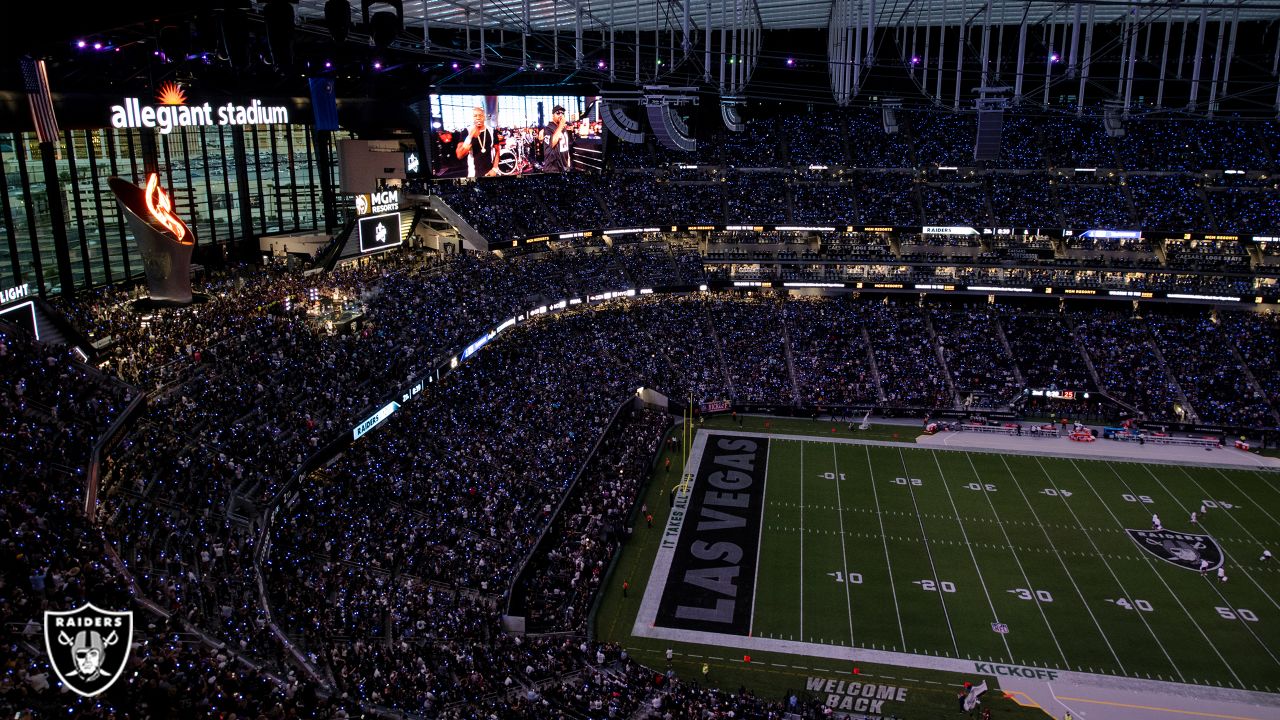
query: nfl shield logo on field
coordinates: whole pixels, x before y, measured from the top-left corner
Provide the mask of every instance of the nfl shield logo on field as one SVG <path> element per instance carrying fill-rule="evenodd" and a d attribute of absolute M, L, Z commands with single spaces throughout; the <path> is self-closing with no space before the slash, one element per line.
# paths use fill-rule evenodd
<path fill-rule="evenodd" d="M 1207 561 L 1206 571 L 1214 571 L 1222 566 L 1224 558 L 1222 550 L 1211 536 L 1165 530 L 1145 530 L 1125 529 L 1130 537 L 1144 550 L 1169 563 L 1191 570 L 1201 571 L 1201 561 Z"/>
<path fill-rule="evenodd" d="M 44 612 L 44 638 L 50 662 L 56 674 L 66 687 L 83 696 L 92 697 L 105 691 L 119 678 L 126 664 L 131 647 L 133 628 L 133 611 L 116 612 L 103 610 L 89 603 L 75 610 L 60 612 L 48 611 Z"/>

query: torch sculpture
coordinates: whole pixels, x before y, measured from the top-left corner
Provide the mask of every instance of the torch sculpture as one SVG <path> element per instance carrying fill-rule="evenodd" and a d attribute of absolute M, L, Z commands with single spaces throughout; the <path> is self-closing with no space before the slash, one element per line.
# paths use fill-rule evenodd
<path fill-rule="evenodd" d="M 190 278 L 190 262 L 195 243 L 195 236 L 189 227 L 172 212 L 172 200 L 159 185 L 158 174 L 150 173 L 145 190 L 116 176 L 108 180 L 109 186 L 122 207 L 127 223 L 135 237 L 144 268 L 150 297 L 153 302 L 165 304 L 190 304 L 193 300 Z"/>

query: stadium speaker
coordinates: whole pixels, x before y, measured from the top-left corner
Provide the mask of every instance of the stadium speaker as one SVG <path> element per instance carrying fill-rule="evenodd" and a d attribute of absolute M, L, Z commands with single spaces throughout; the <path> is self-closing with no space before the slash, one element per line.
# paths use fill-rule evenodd
<path fill-rule="evenodd" d="M 362 17 L 366 25 L 370 25 L 375 47 L 380 50 L 386 50 L 399 34 L 403 28 L 403 19 L 404 13 L 402 0 L 362 0 Z M 396 12 L 380 11 L 375 13 L 370 24 L 369 8 L 374 5 L 387 5 L 393 7 Z"/>
<path fill-rule="evenodd" d="M 1003 109 L 983 109 L 978 111 L 978 124 L 974 155 L 974 161 L 993 161 L 998 160 L 1001 148 L 1003 123 Z"/>
<path fill-rule="evenodd" d="M 244 9 L 239 7 L 230 7 L 219 13 L 218 26 L 222 46 L 233 68 L 243 71 L 248 68 L 251 60 L 248 18 Z"/>
<path fill-rule="evenodd" d="M 278 68 L 290 68 L 293 64 L 295 23 L 296 19 L 293 4 L 294 0 L 269 0 L 264 9 L 264 17 L 266 22 L 268 41 L 274 63 Z"/>
<path fill-rule="evenodd" d="M 1124 137 L 1126 132 L 1123 120 L 1123 107 L 1118 104 L 1107 103 L 1104 108 L 1103 124 L 1106 135 L 1110 137 Z"/>
<path fill-rule="evenodd" d="M 660 144 L 669 149 L 687 152 L 696 152 L 696 139 L 689 135 L 687 127 L 681 118 L 674 112 L 672 106 L 651 104 L 646 106 L 647 113 L 650 125 Z"/>
<path fill-rule="evenodd" d="M 623 107 L 606 101 L 602 101 L 602 111 L 601 116 L 603 124 L 613 135 L 624 142 L 633 143 L 643 143 L 646 138 L 641 123 L 627 115 Z"/>
<path fill-rule="evenodd" d="M 888 135 L 893 135 L 899 133 L 899 123 L 896 114 L 897 106 L 884 105 L 882 108 L 882 125 L 884 132 Z"/>
<path fill-rule="evenodd" d="M 740 115 L 734 105 L 721 103 L 721 112 L 722 118 L 727 129 L 733 132 L 741 132 L 745 131 L 745 124 L 742 120 Z"/>
<path fill-rule="evenodd" d="M 340 44 L 344 42 L 348 36 L 351 25 L 351 6 L 349 0 L 327 0 L 324 6 L 324 12 L 325 24 L 334 42 Z"/>

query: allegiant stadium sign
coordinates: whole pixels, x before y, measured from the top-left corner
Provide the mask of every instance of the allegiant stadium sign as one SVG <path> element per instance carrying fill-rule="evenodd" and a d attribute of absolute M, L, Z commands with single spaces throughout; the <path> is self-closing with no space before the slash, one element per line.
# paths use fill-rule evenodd
<path fill-rule="evenodd" d="M 175 128 L 219 125 L 223 126 L 269 124 L 284 124 L 289 122 L 288 108 L 284 106 L 264 106 L 260 100 L 254 99 L 247 106 L 228 102 L 224 105 L 214 106 L 206 102 L 201 105 L 184 105 L 168 104 L 157 106 L 143 106 L 138 98 L 126 98 L 123 104 L 111 106 L 111 123 L 114 128 L 159 128 L 161 134 L 168 134 Z"/>

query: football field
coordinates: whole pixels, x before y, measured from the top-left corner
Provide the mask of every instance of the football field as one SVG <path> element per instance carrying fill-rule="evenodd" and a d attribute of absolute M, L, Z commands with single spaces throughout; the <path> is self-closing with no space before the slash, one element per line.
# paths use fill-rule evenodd
<path fill-rule="evenodd" d="M 636 626 L 694 641 L 832 657 L 849 648 L 936 658 L 939 670 L 963 661 L 978 672 L 1033 677 L 1041 669 L 1280 693 L 1280 559 L 1260 560 L 1263 549 L 1280 552 L 1280 475 L 1263 471 L 944 450 L 713 430 L 699 434 L 688 470 L 693 483 L 671 512 Z"/>

